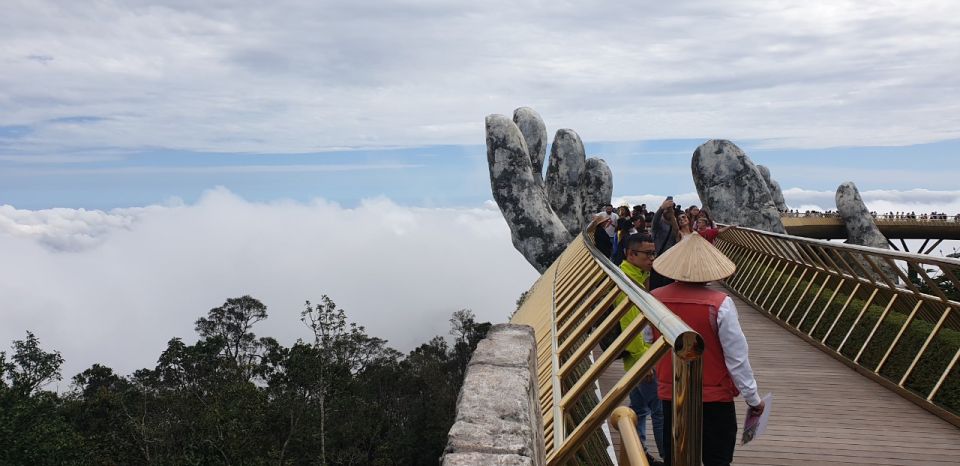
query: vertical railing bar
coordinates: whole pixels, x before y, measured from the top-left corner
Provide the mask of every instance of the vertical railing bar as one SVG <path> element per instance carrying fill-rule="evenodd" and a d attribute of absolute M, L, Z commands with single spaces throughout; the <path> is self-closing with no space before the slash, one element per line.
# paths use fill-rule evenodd
<path fill-rule="evenodd" d="M 891 291 L 892 292 L 896 293 L 900 292 L 900 287 L 896 286 L 896 284 L 891 281 L 887 275 L 874 260 L 872 256 L 866 254 L 862 256 L 870 267 L 873 269 L 875 274 L 881 278 L 888 286 Z"/>
<path fill-rule="evenodd" d="M 847 299 L 830 326 L 821 341 L 821 343 L 825 343 L 847 308 L 859 289 L 861 285 L 860 283 L 856 283 L 851 293 L 849 294 Z"/>
<path fill-rule="evenodd" d="M 818 254 L 813 248 L 813 247 L 805 243 L 799 243 L 802 248 L 806 251 L 811 259 L 814 266 L 819 268 L 826 273 L 829 273 L 829 266 L 820 258 Z"/>
<path fill-rule="evenodd" d="M 812 337 L 819 324 L 822 320 L 826 312 L 833 303 L 834 299 L 844 286 L 845 286 L 846 282 L 844 279 L 840 279 L 839 283 L 835 287 L 832 294 L 825 304 L 821 312 L 818 316 L 808 333 Z"/>
<path fill-rule="evenodd" d="M 756 250 L 758 254 L 755 262 L 750 267 L 750 271 L 743 283 L 738 284 L 742 289 L 745 296 L 753 281 L 761 272 L 760 272 L 764 267 L 763 263 L 767 262 L 771 259 L 765 252 L 757 248 Z"/>
<path fill-rule="evenodd" d="M 783 321 L 789 323 L 799 306 L 802 301 L 802 297 L 808 293 L 810 288 L 813 284 L 820 272 L 821 271 L 815 270 L 813 275 L 807 284 L 804 290 L 801 294 L 787 318 Z M 829 275 L 826 276 L 829 278 Z"/>
<path fill-rule="evenodd" d="M 817 265 L 808 252 L 805 247 L 803 243 L 794 243 L 792 246 L 801 260 L 800 261 L 807 267 L 816 269 Z"/>
<path fill-rule="evenodd" d="M 960 281 L 953 273 L 948 267 L 940 265 L 939 269 L 940 267 L 941 272 L 945 274 L 952 283 L 956 290 L 960 290 Z"/>
<path fill-rule="evenodd" d="M 797 269 L 798 265 L 789 261 L 785 261 L 784 266 L 779 275 L 773 286 L 771 286 L 763 300 L 760 305 L 760 307 L 766 309 L 766 304 L 769 300 L 775 288 L 777 283 L 783 281 L 783 285 L 780 287 L 780 291 L 778 292 L 777 297 L 778 299 L 789 280 L 790 279 L 784 280 L 784 276 L 786 273 L 788 268 L 792 265 L 791 273 Z M 776 302 L 776 298 L 771 305 L 771 306 Z"/>
<path fill-rule="evenodd" d="M 749 277 L 754 270 L 754 266 L 756 265 L 756 261 L 760 260 L 763 256 L 761 252 L 755 248 L 749 247 L 748 252 L 744 257 L 743 265 L 744 265 L 743 269 L 744 273 L 736 275 L 734 283 L 737 288 L 740 288 Z"/>
<path fill-rule="evenodd" d="M 672 435 L 672 464 L 680 466 L 692 466 L 701 464 L 703 415 L 702 410 L 702 376 L 702 357 L 689 349 L 696 347 L 699 337 L 694 334 L 689 333 L 682 336 L 682 347 L 687 354 L 674 351 L 672 364 L 674 378 L 672 404 L 673 432 L 663 434 Z"/>
<path fill-rule="evenodd" d="M 592 277 L 596 276 L 596 272 L 591 273 L 591 271 L 594 267 L 599 268 L 596 264 L 586 263 L 577 267 L 576 271 L 571 275 L 569 279 L 561 281 L 558 287 L 558 300 L 563 300 L 568 295 L 579 287 L 583 283 L 589 281 Z"/>
<path fill-rule="evenodd" d="M 553 410 L 554 448 L 561 444 L 565 435 L 563 421 L 563 414 L 562 407 L 559 402 L 562 396 L 561 389 L 561 384 L 559 378 L 559 370 L 560 366 L 559 362 L 557 332 L 557 297 L 554 295 L 551 312 L 552 316 L 551 321 L 551 363 L 552 375 L 551 380 L 553 400 Z M 554 283 L 554 294 L 556 290 L 556 274 L 559 270 L 555 272 Z"/>
<path fill-rule="evenodd" d="M 950 374 L 960 358 L 960 348 L 958 348 L 954 355 L 952 359 L 948 364 L 945 370 L 931 391 L 927 398 L 928 401 L 932 401 L 946 379 L 949 374 Z"/>
<path fill-rule="evenodd" d="M 781 304 L 780 308 L 777 312 L 777 317 L 780 318 L 786 306 L 790 299 L 793 295 L 807 273 L 811 269 L 804 267 L 801 273 L 800 277 L 798 277 L 796 282 L 789 293 Z M 795 271 L 791 273 L 791 279 L 793 273 L 795 273 Z"/>
<path fill-rule="evenodd" d="M 834 271 L 843 279 L 843 268 L 838 265 L 833 259 L 831 253 L 834 248 L 824 246 L 820 248 L 824 252 L 823 255 L 830 263 L 830 269 Z"/>
<path fill-rule="evenodd" d="M 944 310 L 942 315 L 924 342 L 924 343 L 899 381 L 898 385 L 902 387 L 915 368 L 917 364 L 933 339 L 934 339 L 941 329 L 949 314 L 952 308 L 948 306 Z"/>
<path fill-rule="evenodd" d="M 581 272 L 589 267 L 590 265 L 588 261 L 580 261 L 574 264 L 573 264 L 565 271 L 561 271 L 561 275 L 558 276 L 558 291 L 562 292 L 578 278 L 582 278 Z"/>
<path fill-rule="evenodd" d="M 911 312 L 898 332 L 898 333 L 893 341 L 878 364 L 874 372 L 879 373 L 885 363 L 895 347 L 899 342 L 903 334 L 912 322 L 917 312 L 923 304 L 922 300 L 918 299 L 916 304 Z"/>
<path fill-rule="evenodd" d="M 738 269 L 745 273 L 738 273 L 735 275 L 732 283 L 733 287 L 739 289 L 740 285 L 753 270 L 750 265 L 755 257 L 757 257 L 760 255 L 759 251 L 753 250 L 747 256 L 743 263 L 744 267 L 738 267 Z"/>
<path fill-rule="evenodd" d="M 790 265 L 788 264 L 790 263 L 778 257 L 774 259 L 776 263 L 771 263 L 769 267 L 769 274 L 762 284 L 755 288 L 753 301 L 756 303 L 760 303 L 760 298 L 763 294 L 764 290 L 767 290 L 772 278 L 773 280 L 776 275 L 777 277 L 774 281 L 774 286 L 779 279 L 779 276 L 777 276 L 777 268 L 782 264 Z M 780 269 L 780 277 L 787 268 L 785 265 L 781 271 Z M 767 293 L 768 296 L 773 287 L 770 287 Z M 759 306 L 763 309 L 763 305 Z"/>
<path fill-rule="evenodd" d="M 610 280 L 608 285 L 613 285 L 608 288 L 605 286 L 598 287 L 596 292 L 603 293 L 601 290 L 605 290 L 607 294 L 602 299 L 596 300 L 596 297 L 591 296 L 584 304 L 588 303 L 592 300 L 594 301 L 592 305 L 581 305 L 573 314 L 587 314 L 587 318 L 577 325 L 577 329 L 579 330 L 586 326 L 591 319 L 597 316 L 613 303 L 620 291 Z M 566 322 L 559 327 L 558 338 L 565 340 L 560 351 L 561 354 L 565 353 L 566 342 L 569 331 L 576 321 L 575 319 L 566 319 Z M 576 339 L 577 332 L 572 336 Z M 592 310 L 586 312 L 588 307 Z"/>
<path fill-rule="evenodd" d="M 845 255 L 850 258 L 850 262 L 858 269 L 864 279 L 868 280 L 873 283 L 874 286 L 877 286 L 877 279 L 870 273 L 866 269 L 863 265 L 862 261 L 866 260 L 863 254 L 857 255 L 850 251 L 844 251 Z"/>
<path fill-rule="evenodd" d="M 912 282 L 908 277 L 892 259 L 888 257 L 884 256 L 883 259 L 887 263 L 889 267 L 893 268 L 897 274 L 904 282 L 907 287 L 914 293 L 917 298 L 922 300 L 922 294 L 916 286 Z"/>
<path fill-rule="evenodd" d="M 853 360 L 855 363 L 859 363 L 860 358 L 867 347 L 871 342 L 874 335 L 889 313 L 894 303 L 900 295 L 894 292 L 885 308 L 874 325 L 871 331 Z"/>
<path fill-rule="evenodd" d="M 578 281 L 578 283 L 565 290 L 560 293 L 557 300 L 561 307 L 565 307 L 573 303 L 571 300 L 577 297 L 582 297 L 585 293 L 589 292 L 588 289 L 591 285 L 595 285 L 603 280 L 605 275 L 602 269 L 599 268 L 591 274 L 587 272 L 583 274 L 584 278 Z"/>
<path fill-rule="evenodd" d="M 772 256 L 767 256 L 758 267 L 755 268 L 756 271 L 751 278 L 750 282 L 744 287 L 744 296 L 748 297 L 748 299 L 753 300 L 753 293 L 763 277 L 766 271 L 775 258 Z"/>
<path fill-rule="evenodd" d="M 926 270 L 922 267 L 913 261 L 909 261 L 908 265 L 914 269 L 919 275 L 931 288 L 936 296 L 940 298 L 944 303 L 944 304 L 949 305 L 950 300 L 945 294 L 942 290 L 927 274 Z"/>
<path fill-rule="evenodd" d="M 856 327 L 859 323 L 863 316 L 872 304 L 872 302 L 880 289 L 874 288 L 870 296 L 847 332 L 840 344 L 837 348 L 837 353 L 841 352 L 842 349 L 852 333 Z"/>
<path fill-rule="evenodd" d="M 745 270 L 746 258 L 754 251 L 750 251 L 738 244 L 732 244 L 730 252 L 735 255 L 730 259 L 737 264 L 737 269 L 741 271 Z M 728 285 L 732 286 L 738 279 L 742 278 L 743 273 L 734 273 L 736 274 L 727 281 Z"/>
<path fill-rule="evenodd" d="M 845 259 L 843 256 L 842 251 L 838 249 L 834 249 L 831 251 L 842 264 L 844 269 L 849 273 L 850 277 L 854 280 L 861 281 L 859 280 L 868 281 L 872 281 L 867 277 L 860 277 Z"/>
<path fill-rule="evenodd" d="M 816 303 L 826 286 L 829 282 L 832 276 L 826 273 L 825 280 L 818 290 L 816 294 L 804 313 L 800 320 L 795 327 L 800 330 L 811 309 Z M 842 278 L 841 281 L 842 284 Z"/>

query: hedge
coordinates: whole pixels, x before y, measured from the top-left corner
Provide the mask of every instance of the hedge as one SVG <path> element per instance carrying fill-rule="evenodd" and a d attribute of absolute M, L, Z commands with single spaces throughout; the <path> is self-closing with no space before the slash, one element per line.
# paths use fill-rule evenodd
<path fill-rule="evenodd" d="M 820 341 L 826 333 L 850 296 L 851 286 L 844 286 L 826 306 L 836 288 L 836 278 L 830 280 L 822 292 L 818 293 L 823 281 L 819 278 L 803 293 L 809 283 L 809 275 L 801 281 L 792 277 L 779 278 L 781 270 L 768 268 L 759 273 L 760 277 L 750 280 L 753 284 L 771 277 L 770 283 L 751 293 L 761 302 L 765 299 L 774 310 L 783 309 L 780 318 L 808 335 L 815 322 L 820 321 L 810 337 Z M 929 394 L 960 346 L 960 331 L 944 325 L 925 351 L 904 386 L 924 398 Z M 934 323 L 915 317 L 881 370 L 880 375 L 897 384 L 934 327 Z M 859 364 L 871 370 L 875 368 L 908 317 L 892 308 L 875 332 L 870 344 L 859 358 Z M 851 361 L 860 350 L 888 302 L 879 292 L 849 336 L 840 353 Z M 824 344 L 834 350 L 840 345 L 867 301 L 859 296 L 854 296 L 835 325 Z M 936 404 L 955 414 L 960 414 L 960 374 L 956 366 L 948 376 L 932 401 Z M 944 306 L 938 305 L 930 309 L 941 313 Z M 796 284 L 796 288 L 785 304 L 785 299 Z M 777 294 L 782 287 L 784 291 L 777 300 Z M 809 313 L 803 317 L 809 307 Z M 959 309 L 949 311 L 956 313 Z"/>

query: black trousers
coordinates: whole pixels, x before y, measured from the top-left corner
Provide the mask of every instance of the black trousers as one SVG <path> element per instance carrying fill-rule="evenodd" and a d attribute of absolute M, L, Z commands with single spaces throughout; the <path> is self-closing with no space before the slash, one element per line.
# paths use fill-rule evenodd
<path fill-rule="evenodd" d="M 734 402 L 708 402 L 703 404 L 702 462 L 704 466 L 714 466 L 731 465 L 733 458 L 738 428 Z M 666 466 L 671 466 L 672 442 L 672 401 L 662 400 L 664 419 L 663 432 L 664 456 L 663 460 Z"/>

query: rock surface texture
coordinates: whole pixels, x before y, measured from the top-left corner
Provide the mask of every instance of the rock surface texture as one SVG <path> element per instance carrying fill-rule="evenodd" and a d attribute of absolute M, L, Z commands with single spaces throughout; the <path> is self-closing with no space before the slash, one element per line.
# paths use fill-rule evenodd
<path fill-rule="evenodd" d="M 536 364 L 536 344 L 533 328 L 522 325 L 500 324 L 492 327 L 484 340 L 480 342 L 470 361 L 458 400 L 455 421 L 448 435 L 448 442 L 441 461 L 443 466 L 478 465 L 518 465 L 539 466 L 545 464 L 543 424 L 539 409 Z"/>
<path fill-rule="evenodd" d="M 837 209 L 845 225 L 847 232 L 847 239 L 844 243 L 883 249 L 889 249 L 889 242 L 878 229 L 871 214 L 863 202 L 856 185 L 850 181 L 842 183 L 838 188 L 835 197 Z M 880 261 L 875 261 L 878 268 L 886 277 L 894 283 L 900 282 L 899 276 L 887 263 Z M 865 270 L 876 276 L 870 265 L 865 261 L 857 258 Z"/>
<path fill-rule="evenodd" d="M 855 184 L 849 181 L 841 184 L 836 191 L 835 199 L 838 212 L 843 220 L 847 231 L 847 243 L 884 249 L 889 249 L 888 241 L 880 232 L 875 223 L 873 218 L 864 203 Z"/>
<path fill-rule="evenodd" d="M 546 129 L 540 117 L 533 109 L 521 108 L 516 110 L 512 120 L 502 115 L 489 115 L 486 119 L 486 141 L 492 193 L 510 229 L 514 246 L 542 274 L 589 221 L 590 214 L 598 211 L 602 204 L 609 203 L 612 195 L 612 175 L 604 160 L 593 158 L 587 159 L 580 137 L 572 130 L 564 129 L 558 131 L 551 149 L 546 178 L 541 183 L 540 176 L 546 144 Z"/>
<path fill-rule="evenodd" d="M 757 166 L 770 192 L 775 205 L 779 212 L 786 212 L 787 208 L 781 188 L 778 182 L 772 178 L 771 174 L 769 169 L 763 165 L 757 165 Z"/>
<path fill-rule="evenodd" d="M 728 140 L 710 140 L 701 145 L 694 151 L 691 164 L 694 181 L 701 201 L 710 211 L 714 219 L 718 222 L 763 230 L 778 233 L 786 233 L 770 190 L 759 169 L 741 149 Z"/>

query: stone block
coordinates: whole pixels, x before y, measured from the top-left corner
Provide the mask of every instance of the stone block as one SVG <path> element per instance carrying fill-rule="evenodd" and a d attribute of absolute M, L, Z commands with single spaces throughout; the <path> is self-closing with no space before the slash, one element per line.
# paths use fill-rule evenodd
<path fill-rule="evenodd" d="M 535 464 L 531 458 L 523 456 L 507 454 L 473 453 L 458 453 L 444 456 L 442 462 L 442 466 L 475 466 L 479 465 L 500 466 L 534 466 Z"/>

